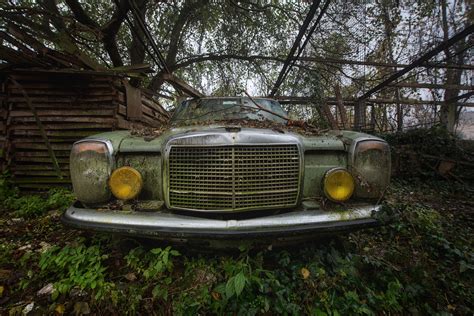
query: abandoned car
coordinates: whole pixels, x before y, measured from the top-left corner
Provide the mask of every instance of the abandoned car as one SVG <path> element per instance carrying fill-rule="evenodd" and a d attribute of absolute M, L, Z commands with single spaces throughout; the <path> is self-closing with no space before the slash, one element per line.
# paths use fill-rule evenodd
<path fill-rule="evenodd" d="M 322 233 L 369 226 L 377 222 L 376 217 L 381 208 L 379 202 L 390 180 L 390 149 L 386 142 L 374 136 L 352 131 L 319 130 L 305 123 L 290 120 L 280 104 L 272 99 L 244 97 L 223 97 L 184 100 L 175 110 L 169 127 L 154 131 L 115 131 L 92 136 L 74 143 L 70 158 L 70 169 L 73 187 L 77 200 L 63 215 L 62 222 L 77 228 L 180 241 L 238 239 L 245 238 L 283 240 Z"/>

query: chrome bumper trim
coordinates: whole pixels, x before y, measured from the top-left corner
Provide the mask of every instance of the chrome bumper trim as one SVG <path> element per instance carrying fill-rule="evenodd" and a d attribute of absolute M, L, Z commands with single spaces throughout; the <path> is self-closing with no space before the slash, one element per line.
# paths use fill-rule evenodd
<path fill-rule="evenodd" d="M 65 212 L 61 220 L 66 224 L 78 228 L 114 232 L 132 235 L 153 237 L 196 238 L 233 238 L 267 236 L 282 236 L 309 233 L 320 231 L 334 231 L 351 229 L 377 224 L 374 214 L 380 211 L 381 206 L 363 205 L 353 207 L 347 211 L 340 212 L 336 211 L 308 210 L 294 211 L 281 214 L 242 220 L 220 220 L 169 213 L 157 212 L 136 212 L 100 211 L 72 206 Z"/>

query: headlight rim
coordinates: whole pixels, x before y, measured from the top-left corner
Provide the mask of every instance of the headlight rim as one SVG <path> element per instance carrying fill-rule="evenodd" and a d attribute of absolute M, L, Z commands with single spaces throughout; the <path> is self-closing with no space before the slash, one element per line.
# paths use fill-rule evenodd
<path fill-rule="evenodd" d="M 83 143 L 92 142 L 101 143 L 105 145 L 107 150 L 106 154 L 109 162 L 109 173 L 108 175 L 110 176 L 112 172 L 115 168 L 114 151 L 113 146 L 111 141 L 107 139 L 95 138 L 87 138 L 74 142 L 71 148 L 71 155 L 73 154 L 73 150 L 76 145 Z"/>
<path fill-rule="evenodd" d="M 112 143 L 110 140 L 98 137 L 87 137 L 79 140 L 73 143 L 70 151 L 69 160 L 72 187 L 76 196 L 77 200 L 87 205 L 94 205 L 102 203 L 105 203 L 111 199 L 111 193 L 108 184 L 108 179 L 115 165 L 114 156 L 114 151 Z M 90 160 L 81 158 L 82 155 L 87 154 L 88 150 L 98 156 L 95 158 L 100 159 L 101 167 L 100 173 L 88 174 L 84 174 L 84 170 L 88 168 L 87 165 Z M 105 147 L 105 151 L 99 150 L 93 150 L 93 146 L 80 150 L 76 146 L 80 145 L 86 143 L 90 143 L 99 144 Z M 87 183 L 92 183 L 94 188 L 92 193 L 90 185 L 84 185 Z"/>

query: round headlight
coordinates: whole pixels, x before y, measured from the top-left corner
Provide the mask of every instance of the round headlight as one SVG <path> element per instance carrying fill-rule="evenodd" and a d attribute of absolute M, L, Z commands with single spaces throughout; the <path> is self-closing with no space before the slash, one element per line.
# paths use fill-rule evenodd
<path fill-rule="evenodd" d="M 109 186 L 113 195 L 117 198 L 121 200 L 129 200 L 135 198 L 140 192 L 142 188 L 143 184 L 142 176 L 138 171 L 131 167 L 125 166 L 114 170 L 109 179 Z"/>
<path fill-rule="evenodd" d="M 355 185 L 354 180 L 351 174 L 346 170 L 342 168 L 336 168 L 328 171 L 325 176 L 323 182 L 323 188 L 326 196 L 331 200 L 337 202 L 342 202 L 348 200 L 352 195 L 354 191 Z"/>

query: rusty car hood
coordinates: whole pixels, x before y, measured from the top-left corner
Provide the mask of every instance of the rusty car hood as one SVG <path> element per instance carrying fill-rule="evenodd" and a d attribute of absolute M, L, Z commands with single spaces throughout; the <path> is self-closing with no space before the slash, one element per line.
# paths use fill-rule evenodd
<path fill-rule="evenodd" d="M 115 131 L 94 135 L 88 138 L 108 140 L 112 145 L 114 149 L 114 153 L 123 152 L 161 152 L 164 146 L 170 139 L 182 137 L 187 137 L 209 135 L 214 135 L 208 137 L 219 137 L 215 135 L 226 135 L 230 137 L 232 133 L 238 137 L 241 135 L 247 137 L 252 134 L 253 140 L 268 137 L 275 139 L 279 138 L 284 142 L 289 136 L 297 139 L 304 151 L 311 150 L 347 150 L 354 139 L 360 138 L 380 140 L 378 138 L 367 134 L 351 131 L 329 131 L 323 132 L 319 135 L 308 136 L 286 131 L 274 129 L 267 129 L 240 127 L 236 126 L 208 125 L 206 126 L 190 126 L 170 128 L 159 135 L 155 135 L 151 134 L 146 136 L 133 135 L 130 131 Z"/>
<path fill-rule="evenodd" d="M 253 144 L 271 142 L 271 143 L 280 142 L 282 143 L 295 142 L 299 143 L 303 149 L 312 149 L 314 148 L 330 150 L 344 150 L 345 146 L 341 138 L 336 135 L 329 133 L 316 136 L 305 136 L 290 132 L 279 130 L 270 129 L 250 128 L 234 126 L 211 125 L 209 126 L 196 126 L 172 128 L 166 131 L 158 137 L 136 136 L 129 134 L 123 138 L 118 149 L 119 152 L 161 152 L 165 144 L 171 140 L 178 141 L 182 144 L 194 145 L 211 144 L 225 144 L 229 145 L 236 144 Z"/>

